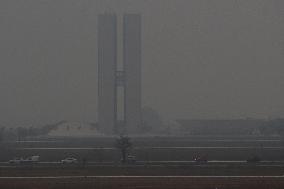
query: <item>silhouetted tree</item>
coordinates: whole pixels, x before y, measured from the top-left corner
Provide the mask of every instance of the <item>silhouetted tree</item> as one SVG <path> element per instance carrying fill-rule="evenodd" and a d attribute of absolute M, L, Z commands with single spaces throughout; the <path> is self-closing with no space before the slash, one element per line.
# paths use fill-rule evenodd
<path fill-rule="evenodd" d="M 28 136 L 37 136 L 38 135 L 37 130 L 37 129 L 32 126 L 31 125 L 28 129 Z"/>
<path fill-rule="evenodd" d="M 277 134 L 283 136 L 284 136 L 284 119 L 272 119 L 274 120 L 270 120 L 265 123 L 267 124 L 262 125 L 259 129 L 261 133 L 266 135 L 269 134 Z"/>
<path fill-rule="evenodd" d="M 2 142 L 4 138 L 5 127 L 2 127 L 0 130 L 0 142 Z"/>
<path fill-rule="evenodd" d="M 164 129 L 164 126 L 163 121 L 161 117 L 157 111 L 150 107 L 143 107 L 142 110 L 142 124 L 140 128 L 140 131 L 144 133 L 153 132 L 158 132 Z"/>
<path fill-rule="evenodd" d="M 89 123 L 90 127 L 91 130 L 97 129 L 95 130 L 100 130 L 99 127 L 98 123 L 97 122 L 95 123 Z"/>
<path fill-rule="evenodd" d="M 17 134 L 18 140 L 21 140 L 26 138 L 28 133 L 28 130 L 26 128 L 22 127 L 17 127 Z"/>
<path fill-rule="evenodd" d="M 120 150 L 122 158 L 122 163 L 126 163 L 126 159 L 127 155 L 129 152 L 132 146 L 132 144 L 129 137 L 127 136 L 122 136 L 121 134 L 120 138 L 117 138 L 116 141 L 116 148 L 118 148 Z"/>
<path fill-rule="evenodd" d="M 54 124 L 50 124 L 46 125 L 39 129 L 38 130 L 38 135 L 46 135 L 53 130 L 56 130 L 58 127 L 59 126 L 67 122 L 68 121 L 63 120 L 61 121 L 60 121 Z M 68 129 L 67 127 L 66 130 L 69 129 L 69 125 L 68 127 L 67 125 Z"/>
<path fill-rule="evenodd" d="M 87 158 L 85 157 L 83 157 L 82 162 L 83 168 L 85 168 L 87 162 Z"/>

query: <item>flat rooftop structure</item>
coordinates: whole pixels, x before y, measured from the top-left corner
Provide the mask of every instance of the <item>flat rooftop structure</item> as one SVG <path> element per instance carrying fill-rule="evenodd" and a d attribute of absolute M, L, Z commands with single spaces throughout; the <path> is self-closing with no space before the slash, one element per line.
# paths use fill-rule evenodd
<path fill-rule="evenodd" d="M 181 125 L 181 130 L 189 134 L 205 135 L 209 135 L 212 134 L 216 135 L 221 134 L 219 135 L 226 134 L 237 135 L 258 134 L 258 132 L 268 125 L 268 120 L 264 119 L 231 119 L 233 120 L 227 119 L 177 119 L 179 120 L 175 120 Z"/>

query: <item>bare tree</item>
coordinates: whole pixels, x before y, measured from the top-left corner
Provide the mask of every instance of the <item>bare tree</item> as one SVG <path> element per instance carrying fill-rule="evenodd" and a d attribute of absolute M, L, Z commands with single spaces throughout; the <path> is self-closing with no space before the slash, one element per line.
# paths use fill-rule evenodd
<path fill-rule="evenodd" d="M 28 135 L 28 130 L 26 128 L 22 127 L 17 127 L 17 137 L 19 141 L 26 139 L 26 138 Z"/>
<path fill-rule="evenodd" d="M 0 130 L 0 141 L 1 143 L 4 137 L 5 127 L 2 127 Z"/>
<path fill-rule="evenodd" d="M 129 152 L 132 146 L 132 144 L 129 137 L 127 136 L 123 136 L 121 135 L 120 137 L 116 139 L 116 148 L 120 150 L 122 157 L 122 163 L 126 163 L 126 159 L 127 155 Z"/>

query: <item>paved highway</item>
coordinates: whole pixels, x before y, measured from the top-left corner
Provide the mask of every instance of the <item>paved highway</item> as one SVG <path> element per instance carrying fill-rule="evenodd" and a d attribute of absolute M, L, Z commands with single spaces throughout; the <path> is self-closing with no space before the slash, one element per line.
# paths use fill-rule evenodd
<path fill-rule="evenodd" d="M 81 178 L 284 178 L 284 175 L 280 176 L 178 176 L 172 175 L 174 176 L 126 176 L 123 175 L 119 176 L 46 176 L 36 177 L 38 176 L 30 177 L 0 177 L 0 179 L 64 179 Z"/>
<path fill-rule="evenodd" d="M 85 166 L 89 167 L 102 166 L 185 166 L 206 167 L 215 167 L 234 166 L 238 166 L 242 167 L 249 166 L 273 167 L 283 167 L 284 169 L 284 161 L 263 161 L 256 163 L 249 163 L 245 161 L 221 161 L 213 160 L 211 161 L 206 162 L 184 161 L 138 161 L 134 164 L 130 164 L 122 165 L 120 163 L 116 162 L 100 162 L 90 161 L 85 164 Z M 9 167 L 34 166 L 32 167 L 47 167 L 68 166 L 80 166 L 84 163 L 81 162 L 73 164 L 63 164 L 60 162 L 41 162 L 30 164 L 12 164 L 8 162 L 0 162 L 0 168 Z"/>

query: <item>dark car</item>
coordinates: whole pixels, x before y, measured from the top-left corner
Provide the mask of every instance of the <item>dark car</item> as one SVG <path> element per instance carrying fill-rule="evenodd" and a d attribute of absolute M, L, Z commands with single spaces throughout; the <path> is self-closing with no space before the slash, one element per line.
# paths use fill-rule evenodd
<path fill-rule="evenodd" d="M 256 163 L 261 161 L 260 157 L 257 156 L 253 156 L 248 159 L 247 160 L 248 163 Z"/>
<path fill-rule="evenodd" d="M 196 156 L 196 158 L 195 156 L 193 160 L 196 162 L 204 163 L 208 162 L 208 160 L 206 156 Z"/>

